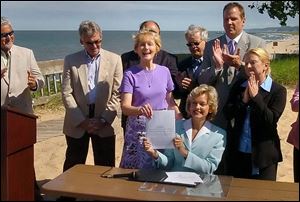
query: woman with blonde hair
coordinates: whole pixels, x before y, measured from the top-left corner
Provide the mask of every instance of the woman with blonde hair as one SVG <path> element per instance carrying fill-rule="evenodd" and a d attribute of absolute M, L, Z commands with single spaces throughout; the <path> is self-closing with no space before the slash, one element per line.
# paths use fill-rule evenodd
<path fill-rule="evenodd" d="M 278 162 L 282 162 L 282 155 L 280 147 L 280 141 L 277 130 L 277 124 L 285 108 L 287 91 L 284 86 L 280 85 L 272 79 L 270 74 L 271 70 L 269 53 L 265 50 L 261 48 L 255 48 L 249 50 L 244 57 L 246 78 L 241 78 L 236 82 L 231 91 L 227 105 L 225 109 L 227 115 L 233 126 L 232 131 L 228 136 L 230 138 L 228 147 L 230 151 L 231 169 L 235 177 L 246 178 L 270 180 L 276 180 Z"/>
<path fill-rule="evenodd" d="M 215 116 L 217 112 L 218 100 L 218 96 L 214 87 L 202 84 L 191 91 L 187 98 L 186 109 L 187 113 L 190 118 L 186 120 L 178 120 L 176 123 L 176 136 L 173 141 L 175 149 L 166 149 L 162 152 L 155 150 L 148 139 L 144 139 L 144 149 L 155 159 L 156 167 L 173 171 L 190 171 L 198 173 L 212 174 L 217 168 L 221 160 L 225 147 L 226 131 L 215 125 L 210 122 Z"/>
<path fill-rule="evenodd" d="M 143 146 L 140 142 L 140 136 L 145 130 L 146 119 L 150 119 L 153 114 L 153 110 L 159 110 L 170 109 L 175 111 L 177 118 L 181 118 L 179 110 L 173 98 L 172 93 L 174 86 L 169 69 L 167 67 L 156 64 L 153 61 L 154 56 L 158 53 L 161 47 L 161 43 L 160 36 L 152 31 L 144 29 L 139 32 L 134 38 L 134 49 L 140 58 L 140 63 L 129 68 L 124 73 L 124 75 L 120 90 L 121 94 L 121 103 L 122 113 L 128 116 L 125 133 L 123 152 L 120 167 L 125 168 L 152 168 L 153 164 L 151 157 L 144 151 Z"/>

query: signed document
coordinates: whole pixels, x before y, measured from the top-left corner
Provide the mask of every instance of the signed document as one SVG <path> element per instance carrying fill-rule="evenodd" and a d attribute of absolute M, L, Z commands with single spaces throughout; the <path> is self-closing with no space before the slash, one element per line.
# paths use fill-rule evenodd
<path fill-rule="evenodd" d="M 154 110 L 153 112 L 153 116 L 152 118 L 147 120 L 146 125 L 146 136 L 150 141 L 154 149 L 161 149 L 174 148 L 173 141 L 175 137 L 175 111 L 173 110 Z"/>

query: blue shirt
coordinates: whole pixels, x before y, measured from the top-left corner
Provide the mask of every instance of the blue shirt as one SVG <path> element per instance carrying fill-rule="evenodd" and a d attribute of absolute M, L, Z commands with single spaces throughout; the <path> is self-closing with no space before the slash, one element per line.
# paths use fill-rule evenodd
<path fill-rule="evenodd" d="M 251 131 L 250 120 L 250 115 L 251 109 L 249 105 L 248 105 L 245 119 L 241 136 L 240 137 L 238 150 L 245 153 L 252 153 L 252 141 L 251 137 L 252 137 Z M 268 75 L 265 80 L 260 86 L 263 89 L 268 92 L 270 92 L 272 85 L 272 78 Z M 252 174 L 254 175 L 258 175 L 259 173 L 259 168 L 258 168 L 254 165 L 252 165 Z M 241 85 L 244 87 L 248 86 L 247 85 L 247 81 L 246 81 Z"/>
<path fill-rule="evenodd" d="M 92 58 L 86 53 L 87 64 L 88 74 L 87 73 L 88 88 L 89 92 L 88 93 L 88 99 L 89 97 L 88 103 L 91 104 L 95 103 L 96 99 L 96 88 L 97 84 L 100 60 L 100 55 L 99 53 L 96 57 Z"/>
<path fill-rule="evenodd" d="M 251 135 L 250 118 L 250 114 L 251 110 L 250 106 L 247 106 L 247 110 L 245 119 L 241 136 L 240 135 L 239 146 L 239 151 L 246 153 L 252 153 L 252 146 Z M 268 92 L 270 92 L 272 85 L 272 78 L 268 75 L 265 80 L 260 86 L 263 89 Z M 246 87 L 248 81 L 246 81 L 241 85 L 244 87 Z"/>

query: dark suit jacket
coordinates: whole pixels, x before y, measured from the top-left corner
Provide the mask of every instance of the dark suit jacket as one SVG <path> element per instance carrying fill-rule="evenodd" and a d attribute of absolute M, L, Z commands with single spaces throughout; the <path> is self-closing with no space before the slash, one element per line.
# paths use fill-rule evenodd
<path fill-rule="evenodd" d="M 202 69 L 206 71 L 201 72 L 198 79 L 199 84 L 205 83 L 211 85 L 212 85 L 216 88 L 219 97 L 218 112 L 215 118 L 212 122 L 218 126 L 227 129 L 227 122 L 222 111 L 225 104 L 226 104 L 231 86 L 234 84 L 237 79 L 237 75 L 243 73 L 243 69 L 239 74 L 235 68 L 235 67 L 224 65 L 223 70 L 216 75 L 215 70 L 215 65 L 213 61 L 213 57 L 212 46 L 215 38 L 207 43 L 204 52 L 204 58 L 202 64 Z M 265 41 L 262 39 L 253 35 L 243 32 L 243 33 L 237 45 L 240 50 L 240 58 L 243 59 L 244 55 L 250 49 L 259 47 L 261 48 L 265 48 Z M 218 38 L 221 44 L 222 48 L 224 44 L 227 44 L 226 37 L 227 36 L 223 35 Z"/>
<path fill-rule="evenodd" d="M 277 130 L 277 123 L 285 108 L 287 92 L 283 86 L 273 81 L 270 93 L 259 87 L 259 92 L 249 103 L 251 111 L 250 112 L 250 123 L 252 138 L 252 157 L 257 167 L 263 168 L 278 162 L 282 161 L 282 156 L 280 146 L 280 141 Z M 231 134 L 227 136 L 228 140 L 227 144 L 231 154 L 230 157 L 234 161 L 234 155 L 237 151 L 240 137 L 242 131 L 245 118 L 247 105 L 242 102 L 242 95 L 245 89 L 246 88 L 241 86 L 245 79 L 241 79 L 235 83 L 230 93 L 229 99 L 224 109 L 227 119 L 233 122 L 233 126 Z M 234 162 L 237 164 L 240 162 Z"/>
<path fill-rule="evenodd" d="M 180 98 L 181 100 L 180 102 L 179 109 L 182 114 L 186 119 L 187 117 L 187 113 L 185 109 L 186 101 L 187 98 L 190 91 L 185 89 L 181 89 L 179 86 L 176 92 L 175 91 L 176 97 L 176 98 Z M 186 72 L 187 74 L 187 69 L 191 67 L 192 65 L 192 56 L 190 56 L 180 62 L 178 65 L 178 68 L 180 72 Z"/>

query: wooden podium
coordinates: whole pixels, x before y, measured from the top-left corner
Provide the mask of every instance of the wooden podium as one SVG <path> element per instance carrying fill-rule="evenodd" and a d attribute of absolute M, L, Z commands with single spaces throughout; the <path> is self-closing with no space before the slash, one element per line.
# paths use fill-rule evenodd
<path fill-rule="evenodd" d="M 18 110 L 8 107 L 2 107 L 1 110 L 1 201 L 13 200 L 14 201 L 20 200 L 25 201 L 34 201 L 34 182 L 35 178 L 34 167 L 34 144 L 36 141 L 36 116 L 34 115 L 22 113 Z"/>

